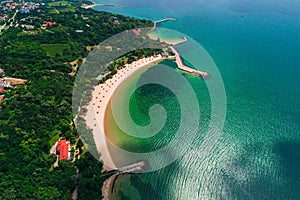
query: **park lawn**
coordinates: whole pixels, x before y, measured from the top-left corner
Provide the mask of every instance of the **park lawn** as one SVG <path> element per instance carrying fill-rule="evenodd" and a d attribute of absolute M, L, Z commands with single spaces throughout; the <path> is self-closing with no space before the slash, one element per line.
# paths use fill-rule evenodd
<path fill-rule="evenodd" d="M 43 34 L 47 32 L 46 30 L 39 28 L 38 29 L 26 30 L 22 30 L 22 32 L 20 32 L 16 35 L 19 36 L 25 36 L 32 35 Z"/>
<path fill-rule="evenodd" d="M 67 12 L 73 12 L 73 14 L 76 10 L 76 6 L 75 8 L 70 2 L 64 1 L 59 1 L 57 2 L 52 2 L 48 4 L 48 7 L 53 10 L 49 11 L 52 13 Z"/>
<path fill-rule="evenodd" d="M 59 14 L 59 12 L 56 8 L 52 7 L 54 8 L 49 9 L 49 13 L 54 14 Z"/>
<path fill-rule="evenodd" d="M 67 11 L 75 13 L 73 12 L 76 12 L 76 8 L 73 6 L 68 6 L 67 9 Z"/>
<path fill-rule="evenodd" d="M 24 31 L 23 29 L 23 31 L 18 33 L 17 35 L 19 36 L 23 36 L 34 35 L 38 34 L 38 31 L 34 30 Z"/>
<path fill-rule="evenodd" d="M 74 13 L 76 10 L 76 8 L 74 6 L 68 5 L 64 7 L 55 7 L 57 8 L 59 12 L 70 12 Z"/>
<path fill-rule="evenodd" d="M 59 14 L 60 13 L 55 7 L 50 9 L 49 8 L 49 13 L 54 14 Z"/>
<path fill-rule="evenodd" d="M 67 32 L 72 31 L 72 28 L 71 28 L 67 26 L 59 25 L 61 26 L 57 26 L 48 28 L 49 31 L 56 32 Z"/>
<path fill-rule="evenodd" d="M 48 56 L 55 57 L 57 54 L 62 55 L 63 51 L 66 50 L 70 50 L 70 48 L 69 44 L 42 44 L 41 46 L 43 50 L 47 53 Z"/>
<path fill-rule="evenodd" d="M 59 135 L 57 134 L 58 135 L 54 135 L 49 142 L 50 146 L 52 147 L 59 139 Z"/>
<path fill-rule="evenodd" d="M 50 7 L 63 7 L 69 5 L 69 2 L 65 1 L 59 1 L 55 2 L 52 2 L 47 5 Z"/>

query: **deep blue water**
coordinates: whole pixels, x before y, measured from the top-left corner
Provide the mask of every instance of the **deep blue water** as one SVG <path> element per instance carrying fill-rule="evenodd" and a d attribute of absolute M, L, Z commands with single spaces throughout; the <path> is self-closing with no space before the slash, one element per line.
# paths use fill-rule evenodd
<path fill-rule="evenodd" d="M 141 186 L 136 186 L 133 181 L 125 181 L 119 185 L 130 185 L 120 189 L 122 195 L 145 199 L 152 199 L 151 192 L 158 199 L 300 199 L 300 30 L 300 2 L 295 0 L 281 1 L 258 0 L 254 1 L 197 1 L 188 0 L 184 1 L 175 0 L 149 1 L 125 0 L 116 1 L 108 0 L 98 2 L 123 4 L 127 8 L 97 7 L 97 9 L 130 16 L 156 20 L 166 17 L 175 17 L 177 21 L 167 22 L 159 26 L 181 32 L 192 38 L 204 47 L 216 64 L 222 76 L 226 90 L 227 100 L 227 109 L 225 125 L 217 146 L 211 155 L 205 158 L 201 157 L 200 140 L 193 143 L 182 159 L 170 166 L 160 171 L 138 176 L 146 183 Z M 186 51 L 183 46 L 180 51 L 187 56 L 193 53 Z M 190 83 L 196 86 L 191 78 Z"/>

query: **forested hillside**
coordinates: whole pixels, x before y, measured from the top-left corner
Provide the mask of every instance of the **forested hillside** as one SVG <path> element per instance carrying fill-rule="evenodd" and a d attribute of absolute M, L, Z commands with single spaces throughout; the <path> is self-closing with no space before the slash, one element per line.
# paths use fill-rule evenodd
<path fill-rule="evenodd" d="M 78 137 L 77 133 L 72 124 L 72 92 L 76 69 L 74 65 L 79 65 L 93 47 L 109 37 L 125 30 L 140 27 L 153 26 L 151 21 L 139 20 L 103 12 L 98 12 L 91 9 L 83 9 L 79 6 L 82 2 L 73 1 L 61 4 L 46 3 L 39 8 L 40 12 L 34 11 L 25 14 L 17 13 L 13 26 L 3 30 L 0 36 L 0 68 L 4 69 L 6 76 L 26 79 L 28 83 L 4 90 L 5 97 L 0 103 L 1 108 L 0 113 L 0 199 L 70 199 L 74 190 L 78 188 L 78 199 L 101 199 L 101 186 L 105 178 L 101 172 L 102 164 L 96 160 L 86 151 Z M 56 156 L 48 152 L 59 137 L 65 138 L 80 149 L 80 158 L 73 162 L 59 161 L 59 167 L 53 167 Z"/>

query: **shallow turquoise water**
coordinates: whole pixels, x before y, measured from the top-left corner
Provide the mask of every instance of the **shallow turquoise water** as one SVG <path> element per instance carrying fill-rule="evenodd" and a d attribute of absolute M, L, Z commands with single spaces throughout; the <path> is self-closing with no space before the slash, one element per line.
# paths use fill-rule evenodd
<path fill-rule="evenodd" d="M 225 85 L 227 97 L 227 112 L 225 126 L 217 143 L 208 156 L 203 157 L 201 146 L 204 137 L 197 137 L 185 152 L 184 156 L 177 162 L 162 170 L 144 175 L 139 175 L 145 182 L 142 188 L 137 186 L 143 199 L 292 199 L 299 199 L 300 193 L 300 65 L 300 10 L 298 1 L 254 1 L 250 2 L 230 1 L 145 1 L 113 1 L 109 1 L 125 5 L 126 9 L 114 8 L 105 8 L 109 11 L 137 17 L 157 20 L 163 17 L 175 17 L 177 21 L 163 23 L 162 27 L 173 29 L 190 36 L 203 46 L 213 59 L 221 73 Z M 189 76 L 189 81 L 195 89 L 205 116 L 202 120 L 209 119 L 208 111 L 209 99 L 202 91 L 206 84 Z M 187 51 L 183 46 L 179 49 L 184 57 L 191 58 L 196 58 L 192 51 Z"/>

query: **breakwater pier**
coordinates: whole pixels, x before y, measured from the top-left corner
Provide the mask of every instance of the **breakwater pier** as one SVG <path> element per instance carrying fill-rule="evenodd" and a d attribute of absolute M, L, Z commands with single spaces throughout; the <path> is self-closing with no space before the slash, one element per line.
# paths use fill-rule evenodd
<path fill-rule="evenodd" d="M 187 72 L 190 73 L 200 76 L 205 79 L 209 78 L 209 73 L 202 71 L 191 68 L 185 65 L 184 64 L 181 58 L 179 53 L 178 52 L 175 48 L 171 46 L 170 48 L 173 52 L 175 55 L 176 63 L 179 69 Z"/>

